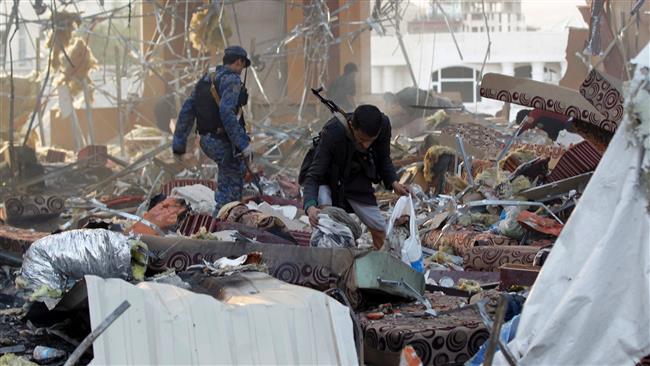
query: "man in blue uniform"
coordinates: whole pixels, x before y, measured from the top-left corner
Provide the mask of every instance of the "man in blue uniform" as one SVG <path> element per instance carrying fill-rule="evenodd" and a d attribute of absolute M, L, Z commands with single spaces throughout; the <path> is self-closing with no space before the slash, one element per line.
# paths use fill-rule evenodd
<path fill-rule="evenodd" d="M 241 200 L 245 168 L 244 159 L 252 159 L 250 139 L 246 132 L 243 119 L 238 116 L 243 105 L 247 103 L 248 93 L 240 78 L 241 71 L 251 64 L 246 52 L 241 46 L 229 46 L 224 52 L 223 65 L 218 66 L 215 71 L 206 73 L 197 83 L 191 95 L 184 103 L 178 117 L 173 138 L 173 152 L 178 156 L 185 154 L 187 141 L 196 122 L 199 135 L 201 148 L 206 155 L 218 164 L 218 187 L 215 193 L 216 209 L 215 214 L 224 205 L 233 201 Z"/>

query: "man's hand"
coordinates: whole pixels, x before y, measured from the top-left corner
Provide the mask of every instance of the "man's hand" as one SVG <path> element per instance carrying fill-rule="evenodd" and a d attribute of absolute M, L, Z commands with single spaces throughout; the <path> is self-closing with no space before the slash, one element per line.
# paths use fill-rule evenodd
<path fill-rule="evenodd" d="M 315 228 L 318 224 L 318 216 L 321 210 L 319 209 L 315 206 L 312 206 L 307 209 L 307 213 L 309 218 L 310 225 Z"/>
<path fill-rule="evenodd" d="M 251 145 L 249 144 L 241 153 L 241 155 L 242 159 L 243 159 L 250 164 L 253 160 L 253 151 Z"/>
<path fill-rule="evenodd" d="M 392 187 L 395 193 L 401 196 L 409 195 L 411 193 L 410 188 L 408 185 L 404 185 L 396 181 L 392 184 Z"/>

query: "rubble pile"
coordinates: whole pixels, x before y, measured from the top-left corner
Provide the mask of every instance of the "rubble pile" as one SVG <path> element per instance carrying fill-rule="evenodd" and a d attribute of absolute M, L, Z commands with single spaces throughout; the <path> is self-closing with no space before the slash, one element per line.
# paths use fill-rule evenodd
<path fill-rule="evenodd" d="M 445 124 L 435 123 L 421 135 L 409 139 L 397 134 L 393 140 L 393 158 L 403 182 L 411 186 L 412 196 L 400 198 L 392 192 L 380 190 L 375 194 L 389 222 L 385 246 L 374 252 L 367 229 L 355 216 L 333 207 L 322 211 L 318 227 L 312 230 L 302 210 L 300 190 L 295 181 L 299 161 L 282 156 L 261 158 L 261 165 L 283 169 L 261 180 L 261 190 L 251 181 L 245 185 L 248 196 L 214 211 L 213 191 L 217 183 L 199 169 L 190 169 L 166 156 L 169 145 L 147 146 L 128 163 L 112 157 L 104 147 L 91 147 L 78 154 L 76 162 L 68 164 L 70 153 L 53 151 L 38 155 L 42 173 L 17 186 L 24 194 L 5 194 L 1 261 L 8 266 L 3 316 L 18 315 L 10 324 L 26 321 L 36 304 L 46 304 L 39 312 L 51 312 L 67 302 L 72 290 L 88 276 L 125 279 L 134 283 L 158 282 L 194 290 L 183 278 L 196 271 L 215 277 L 235 277 L 251 271 L 267 273 L 283 281 L 328 292 L 332 285 L 340 290 L 331 295 L 355 309 L 366 363 L 379 363 L 389 353 L 396 363 L 404 347 L 411 345 L 424 364 L 464 363 L 476 355 L 490 336 L 492 323 L 518 319 L 524 302 L 573 211 L 603 155 L 587 136 L 580 144 L 564 146 L 538 139 L 534 145 L 518 130 L 474 116 L 471 124 L 455 122 L 468 111 L 445 114 Z M 36 361 L 36 342 L 42 342 L 69 356 L 70 346 L 38 337 L 54 325 L 28 322 L 34 331 L 25 331 L 24 358 Z M 516 302 L 506 317 L 498 319 L 494 310 L 502 297 Z M 40 222 L 45 232 L 38 233 L 8 225 L 24 226 L 26 222 Z M 65 333 L 71 329 L 60 325 L 59 337 L 75 345 L 80 339 Z M 254 136 L 254 141 L 267 141 L 269 137 L 261 128 Z M 287 135 L 282 143 L 295 146 L 300 141 Z M 62 184 L 64 191 L 51 193 L 51 187 Z M 66 309 L 65 314 L 79 314 L 79 309 Z M 10 268 L 21 267 L 14 279 Z"/>
<path fill-rule="evenodd" d="M 409 188 L 401 196 L 381 183 L 374 184 L 374 195 L 386 224 L 383 246 L 373 241 L 381 230 L 370 230 L 352 210 L 319 206 L 318 222 L 304 211 L 313 200 L 303 198 L 301 164 L 330 115 L 305 102 L 307 81 L 298 107 L 272 107 L 255 70 L 261 71 L 259 55 L 251 53 L 255 65 L 249 71 L 271 112 L 261 119 L 246 122 L 253 159 L 242 162 L 243 196 L 222 206 L 215 201 L 218 165 L 201 150 L 201 137 L 192 132 L 185 156 L 172 154 L 172 141 L 166 130 L 135 124 L 116 141 L 89 144 L 73 150 L 1 144 L 0 150 L 0 365 L 89 364 L 220 363 L 418 365 L 546 364 L 554 362 L 599 364 L 608 359 L 592 349 L 611 341 L 608 358 L 619 364 L 650 360 L 650 338 L 642 326 L 649 321 L 650 291 L 650 208 L 650 98 L 647 75 L 620 83 L 595 66 L 577 90 L 509 75 L 481 72 L 476 95 L 505 104 L 496 116 L 475 112 L 439 93 L 412 87 L 384 95 L 384 110 L 391 122 L 390 155 L 400 183 Z M 80 14 L 61 12 L 55 20 L 61 26 L 49 35 L 55 68 L 64 70 L 66 77 L 57 81 L 73 98 L 93 85 L 89 73 L 98 66 L 88 42 L 77 37 Z M 240 32 L 236 19 L 222 22 L 223 8 L 207 7 L 192 16 L 187 41 L 199 54 L 228 46 L 227 37 Z M 329 42 L 330 14 L 323 2 L 303 9 L 309 16 L 273 48 L 279 50 L 303 32 L 309 43 Z M 302 69 L 314 80 L 323 78 L 327 47 L 313 46 L 311 63 Z M 366 26 L 381 30 L 379 19 L 396 10 L 379 0 Z M 251 105 L 239 116 L 259 116 Z M 336 32 L 339 40 L 358 36 Z M 524 108 L 513 118 L 510 107 Z M 66 62 L 69 53 L 77 65 Z"/>

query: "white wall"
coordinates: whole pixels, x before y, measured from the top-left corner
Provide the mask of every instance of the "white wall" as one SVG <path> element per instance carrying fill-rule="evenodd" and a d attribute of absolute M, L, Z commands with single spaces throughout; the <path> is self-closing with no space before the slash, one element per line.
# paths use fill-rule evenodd
<path fill-rule="evenodd" d="M 404 35 L 404 42 L 419 85 L 426 88 L 430 83 L 430 72 L 451 66 L 467 66 L 480 69 L 487 46 L 487 36 L 483 33 L 457 33 L 456 38 L 463 56 L 462 61 L 450 34 L 442 34 Z M 560 64 L 565 62 L 565 50 L 568 32 L 513 32 L 509 33 L 495 33 L 491 35 L 492 42 L 490 59 L 488 59 L 485 72 L 501 72 L 501 63 L 524 64 L 530 64 L 538 62 Z M 372 92 L 377 93 L 388 91 L 402 85 L 411 85 L 409 74 L 395 71 L 401 67 L 405 67 L 406 63 L 400 49 L 396 38 L 391 36 L 383 37 L 372 35 L 371 40 L 371 64 L 373 69 Z M 393 68 L 394 74 L 388 75 L 384 71 L 386 67 Z"/>

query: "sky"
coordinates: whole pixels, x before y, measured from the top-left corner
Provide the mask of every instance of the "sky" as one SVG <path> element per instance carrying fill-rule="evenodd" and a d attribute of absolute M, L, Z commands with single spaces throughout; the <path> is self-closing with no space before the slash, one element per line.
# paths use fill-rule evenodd
<path fill-rule="evenodd" d="M 544 29 L 550 26 L 556 26 L 566 24 L 568 21 L 572 25 L 576 26 L 584 23 L 582 17 L 577 9 L 576 5 L 585 5 L 586 0 L 522 0 L 522 11 L 525 17 L 527 25 Z"/>

